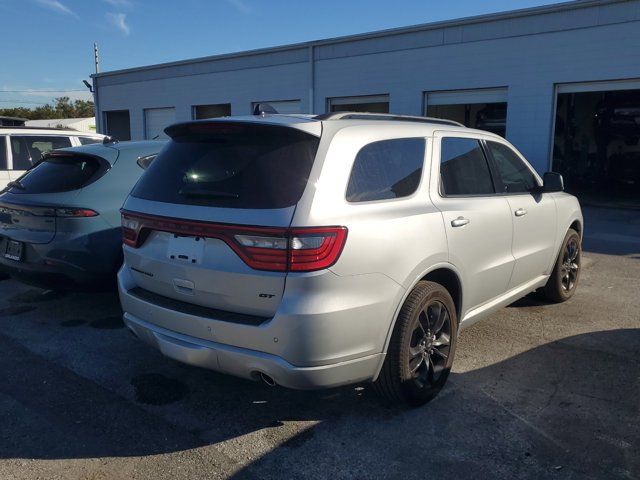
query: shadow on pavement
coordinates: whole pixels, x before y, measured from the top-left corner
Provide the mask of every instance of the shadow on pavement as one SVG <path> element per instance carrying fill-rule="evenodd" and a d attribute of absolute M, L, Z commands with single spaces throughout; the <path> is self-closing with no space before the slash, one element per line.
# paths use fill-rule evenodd
<path fill-rule="evenodd" d="M 0 415 L 3 419 L 0 437 L 0 458 L 64 459 L 154 455 L 231 442 L 242 436 L 256 449 L 245 452 L 250 463 L 236 473 L 236 478 L 405 478 L 486 478 L 558 478 L 613 477 L 637 477 L 640 473 L 640 328 L 577 335 L 543 345 L 496 364 L 454 375 L 440 396 L 424 408 L 408 410 L 383 406 L 364 386 L 317 392 L 300 392 L 264 386 L 189 367 L 176 366 L 187 389 L 176 403 L 163 406 L 142 406 L 33 353 L 14 341 L 0 335 Z M 293 421 L 308 421 L 308 427 L 301 431 L 289 424 Z M 278 435 L 275 449 L 263 446 Z M 153 356 L 142 369 L 153 368 Z M 219 462 L 230 462 L 221 452 Z"/>

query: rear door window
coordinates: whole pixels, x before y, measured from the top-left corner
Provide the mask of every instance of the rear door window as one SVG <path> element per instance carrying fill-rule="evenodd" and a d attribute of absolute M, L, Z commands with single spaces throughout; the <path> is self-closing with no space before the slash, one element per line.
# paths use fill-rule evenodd
<path fill-rule="evenodd" d="M 82 188 L 100 177 L 108 168 L 108 163 L 93 157 L 81 155 L 58 155 L 45 158 L 16 181 L 12 183 L 10 189 L 11 193 L 26 193 L 30 194 L 41 193 L 56 193 L 70 191 Z"/>
<path fill-rule="evenodd" d="M 406 138 L 378 141 L 365 146 L 358 153 L 353 165 L 347 189 L 346 198 L 348 202 L 361 202 L 401 198 L 413 194 L 417 189 L 421 178 L 425 149 L 425 138 Z"/>
<path fill-rule="evenodd" d="M 495 190 L 487 160 L 479 141 L 468 138 L 444 137 L 441 143 L 441 161 L 440 170 L 442 193 L 446 195 L 483 195 L 494 194 Z"/>
<path fill-rule="evenodd" d="M 175 125 L 169 128 L 168 133 L 173 139 L 153 161 L 144 175 L 131 192 L 134 197 L 161 202 L 231 208 L 258 209 L 275 209 L 293 206 L 299 201 L 306 186 L 320 140 L 312 135 L 289 127 L 223 122 Z"/>
<path fill-rule="evenodd" d="M 71 147 L 71 142 L 69 137 L 58 136 L 18 135 L 11 135 L 10 139 L 13 161 L 13 170 L 26 170 L 41 159 L 44 154 L 55 149 Z"/>

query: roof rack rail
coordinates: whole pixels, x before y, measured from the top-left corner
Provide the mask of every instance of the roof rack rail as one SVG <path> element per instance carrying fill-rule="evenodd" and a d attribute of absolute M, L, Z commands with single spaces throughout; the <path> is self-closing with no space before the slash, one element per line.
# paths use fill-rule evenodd
<path fill-rule="evenodd" d="M 455 126 L 464 127 L 464 125 L 458 122 L 452 120 L 421 116 L 415 116 L 391 114 L 372 113 L 362 112 L 333 112 L 315 116 L 314 119 L 322 121 L 329 120 L 374 120 L 397 121 L 401 121 L 436 124 Z"/>

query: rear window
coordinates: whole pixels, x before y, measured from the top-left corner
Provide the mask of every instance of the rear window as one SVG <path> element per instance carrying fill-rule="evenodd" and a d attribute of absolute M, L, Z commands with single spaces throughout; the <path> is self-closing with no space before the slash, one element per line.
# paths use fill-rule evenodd
<path fill-rule="evenodd" d="M 209 206 L 226 208 L 269 209 L 283 208 L 295 205 L 300 199 L 307 183 L 319 142 L 317 137 L 289 127 L 216 122 L 180 125 L 169 128 L 172 140 L 156 158 L 132 191 L 134 197 L 161 202 Z"/>
<path fill-rule="evenodd" d="M 73 155 L 75 156 L 55 156 L 46 158 L 34 166 L 15 182 L 10 183 L 10 193 L 26 193 L 30 194 L 43 193 L 57 193 L 75 190 L 83 187 L 100 177 L 108 169 L 106 164 L 93 157 Z"/>

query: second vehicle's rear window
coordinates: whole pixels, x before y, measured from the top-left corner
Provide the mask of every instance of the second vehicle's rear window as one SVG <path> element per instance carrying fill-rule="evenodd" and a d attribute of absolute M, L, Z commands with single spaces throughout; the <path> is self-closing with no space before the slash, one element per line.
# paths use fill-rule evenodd
<path fill-rule="evenodd" d="M 162 202 L 210 206 L 227 208 L 270 209 L 283 208 L 295 205 L 300 199 L 308 180 L 319 142 L 317 137 L 289 127 L 263 125 L 215 122 L 178 125 L 169 131 L 172 139 L 151 165 L 132 192 L 133 197 Z"/>
<path fill-rule="evenodd" d="M 46 158 L 27 171 L 18 181 L 11 184 L 10 189 L 11 193 L 26 193 L 30 194 L 66 192 L 82 188 L 99 176 L 101 171 L 107 168 L 96 158 L 85 156 L 71 155 L 69 156 L 57 156 Z"/>

